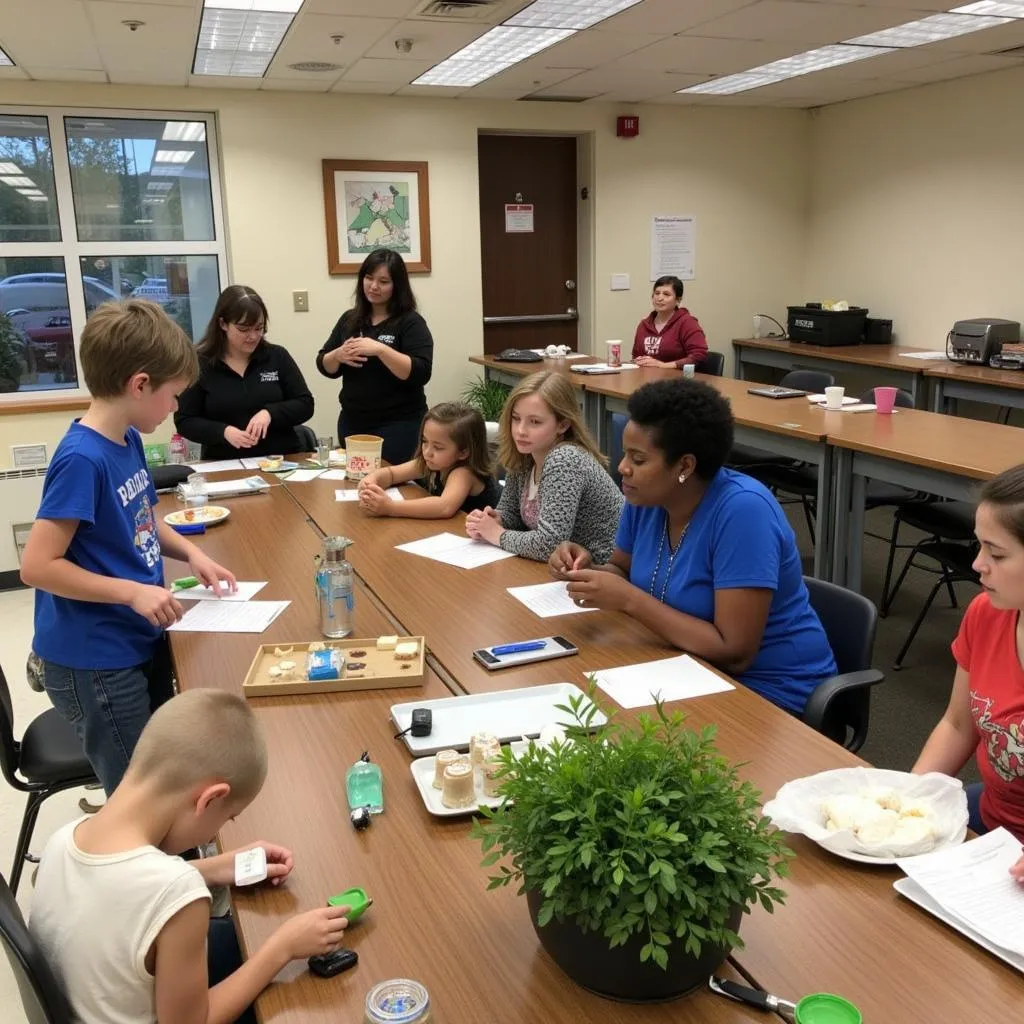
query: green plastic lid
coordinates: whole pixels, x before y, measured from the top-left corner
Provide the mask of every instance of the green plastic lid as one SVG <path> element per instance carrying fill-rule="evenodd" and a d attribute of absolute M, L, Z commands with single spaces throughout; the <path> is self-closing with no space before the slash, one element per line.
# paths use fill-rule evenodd
<path fill-rule="evenodd" d="M 795 1014 L 795 1024 L 863 1024 L 863 1018 L 856 1006 L 841 997 L 827 993 L 807 995 L 797 1003 Z"/>

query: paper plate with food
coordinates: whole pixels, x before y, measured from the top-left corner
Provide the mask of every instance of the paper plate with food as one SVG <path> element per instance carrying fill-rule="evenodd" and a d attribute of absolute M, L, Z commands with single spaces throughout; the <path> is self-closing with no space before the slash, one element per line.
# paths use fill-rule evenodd
<path fill-rule="evenodd" d="M 916 774 L 865 767 L 855 767 L 828 771 L 786 783 L 762 811 L 781 830 L 803 834 L 830 852 L 848 859 L 869 864 L 894 864 L 899 858 L 919 855 L 962 843 L 966 835 L 968 816 L 966 795 L 961 781 L 939 773 Z"/>
<path fill-rule="evenodd" d="M 286 460 L 279 456 L 269 456 L 259 460 L 259 470 L 270 473 L 283 473 L 292 471 L 298 468 L 298 463 L 293 461 Z"/>
<path fill-rule="evenodd" d="M 182 509 L 165 515 L 164 519 L 170 526 L 196 525 L 201 524 L 207 526 L 211 526 L 226 520 L 230 514 L 230 510 L 224 506 L 208 505 L 199 507 Z"/>

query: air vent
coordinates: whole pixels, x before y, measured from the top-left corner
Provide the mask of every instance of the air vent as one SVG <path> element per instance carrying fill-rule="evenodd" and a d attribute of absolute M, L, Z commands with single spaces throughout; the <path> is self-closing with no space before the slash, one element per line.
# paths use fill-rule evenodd
<path fill-rule="evenodd" d="M 322 73 L 341 70 L 343 66 L 335 63 L 315 61 L 309 61 L 305 62 L 299 62 L 287 65 L 290 69 L 301 72 Z"/>
<path fill-rule="evenodd" d="M 492 9 L 502 4 L 505 0 L 428 0 L 416 10 L 414 17 L 439 18 L 454 20 L 475 20 L 484 18 Z"/>
<path fill-rule="evenodd" d="M 540 102 L 565 103 L 582 103 L 594 97 L 588 96 L 558 95 L 546 95 L 534 94 L 519 98 L 523 101 Z"/>

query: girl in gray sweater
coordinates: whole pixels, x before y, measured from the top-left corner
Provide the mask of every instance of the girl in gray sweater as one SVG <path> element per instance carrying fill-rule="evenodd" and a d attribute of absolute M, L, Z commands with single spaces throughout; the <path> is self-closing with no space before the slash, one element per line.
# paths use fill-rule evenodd
<path fill-rule="evenodd" d="M 467 533 L 523 557 L 545 562 L 559 544 L 569 539 L 589 549 L 598 563 L 610 557 L 624 498 L 605 469 L 607 462 L 582 423 L 574 390 L 565 376 L 553 371 L 542 371 L 526 378 L 513 390 L 505 404 L 500 421 L 499 458 L 507 473 L 505 488 L 496 508 L 470 512 L 466 521 Z"/>

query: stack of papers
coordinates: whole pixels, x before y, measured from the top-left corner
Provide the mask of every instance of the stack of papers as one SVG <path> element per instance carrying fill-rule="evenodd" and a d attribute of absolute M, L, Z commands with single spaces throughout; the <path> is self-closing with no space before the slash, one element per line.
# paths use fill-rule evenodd
<path fill-rule="evenodd" d="M 903 358 L 908 358 L 924 360 L 947 360 L 947 355 L 945 351 L 933 350 L 922 350 L 913 352 L 899 352 L 898 355 Z"/>
<path fill-rule="evenodd" d="M 1024 970 L 1024 885 L 1009 874 L 1009 870 L 1023 855 L 1021 844 L 1005 829 L 999 828 L 967 843 L 897 862 L 911 880 L 940 909 L 932 911 L 973 939 Z M 897 890 L 903 892 L 903 882 L 897 882 Z M 905 892 L 908 898 L 915 899 L 911 892 Z"/>
<path fill-rule="evenodd" d="M 485 542 L 455 535 L 450 533 L 443 533 L 431 537 L 397 546 L 397 549 L 461 568 L 469 569 L 514 556 L 510 553 Z"/>
<path fill-rule="evenodd" d="M 266 480 L 258 476 L 243 478 L 237 478 L 221 481 L 208 481 L 206 485 L 206 494 L 208 498 L 221 498 L 259 492 L 269 489 L 270 485 Z"/>
<path fill-rule="evenodd" d="M 733 685 L 685 654 L 677 657 L 595 672 L 597 685 L 624 708 L 653 707 L 657 697 L 666 702 L 702 696 L 736 689 Z"/>
<path fill-rule="evenodd" d="M 225 584 L 221 584 L 222 592 L 219 596 L 209 587 L 203 586 L 173 591 L 175 597 L 184 600 L 216 600 L 236 602 L 244 602 L 249 601 L 261 590 L 267 585 L 266 581 L 254 582 L 237 581 L 235 593 L 228 592 Z"/>
<path fill-rule="evenodd" d="M 307 482 L 314 480 L 324 474 L 324 470 L 319 468 L 314 469 L 297 469 L 286 475 L 285 478 L 288 483 Z"/>
<path fill-rule="evenodd" d="M 231 460 L 209 461 L 196 463 L 191 467 L 195 473 L 205 474 L 256 467 L 245 467 L 242 460 L 236 459 Z"/>
<path fill-rule="evenodd" d="M 181 620 L 169 627 L 169 631 L 251 633 L 262 633 L 289 605 L 291 601 L 245 601 L 201 600 L 187 611 Z"/>

